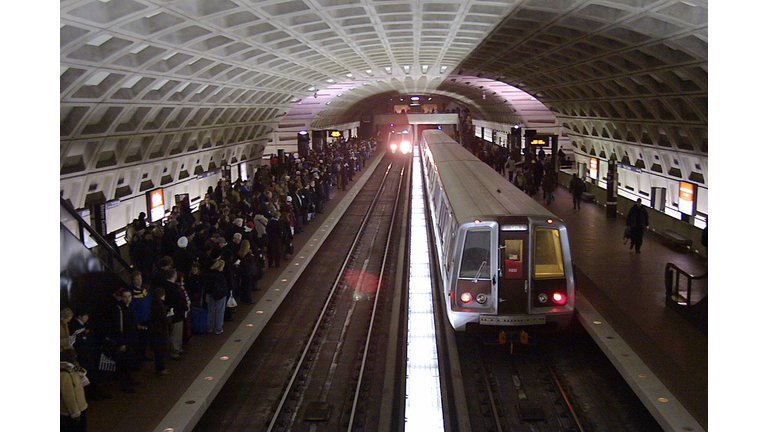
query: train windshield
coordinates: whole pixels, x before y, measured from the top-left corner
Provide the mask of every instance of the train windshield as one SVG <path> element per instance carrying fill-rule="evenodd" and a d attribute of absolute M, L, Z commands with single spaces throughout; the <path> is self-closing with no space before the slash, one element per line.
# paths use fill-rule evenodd
<path fill-rule="evenodd" d="M 535 231 L 536 242 L 535 259 L 535 278 L 541 278 L 565 277 L 559 229 L 554 228 L 542 227 L 537 227 Z"/>
<path fill-rule="evenodd" d="M 472 230 L 467 232 L 463 249 L 459 274 L 459 278 L 486 279 L 490 279 L 490 256 L 491 234 L 490 229 L 480 229 L 478 230 Z"/>

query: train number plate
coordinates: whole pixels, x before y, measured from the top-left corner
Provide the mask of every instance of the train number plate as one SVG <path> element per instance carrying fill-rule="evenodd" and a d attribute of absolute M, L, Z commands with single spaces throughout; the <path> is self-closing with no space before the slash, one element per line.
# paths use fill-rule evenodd
<path fill-rule="evenodd" d="M 536 325 L 542 325 L 546 323 L 546 315 L 528 315 L 496 316 L 481 315 L 479 318 L 479 324 L 484 325 L 511 326 Z"/>

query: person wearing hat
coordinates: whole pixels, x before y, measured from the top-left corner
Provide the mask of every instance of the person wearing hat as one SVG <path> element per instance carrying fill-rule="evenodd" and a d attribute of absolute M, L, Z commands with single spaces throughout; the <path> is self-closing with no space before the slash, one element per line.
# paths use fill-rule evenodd
<path fill-rule="evenodd" d="M 173 268 L 173 259 L 169 256 L 164 256 L 156 262 L 150 281 L 150 287 L 154 288 L 155 287 L 163 285 L 166 278 L 165 274 L 167 270 Z"/>
<path fill-rule="evenodd" d="M 173 253 L 172 258 L 175 268 L 185 276 L 190 274 L 191 270 L 191 266 L 195 259 L 195 254 L 190 248 L 190 243 L 186 236 L 183 236 L 178 239 L 175 251 Z"/>

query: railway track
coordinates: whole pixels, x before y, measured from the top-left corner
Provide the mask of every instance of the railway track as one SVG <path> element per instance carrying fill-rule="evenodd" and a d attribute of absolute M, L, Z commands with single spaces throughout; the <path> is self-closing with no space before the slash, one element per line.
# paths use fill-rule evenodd
<path fill-rule="evenodd" d="M 457 333 L 456 338 L 471 431 L 588 432 L 604 431 L 661 432 L 661 428 L 600 351 L 583 332 L 563 334 L 549 334 L 529 335 L 528 343 L 522 343 L 518 334 L 501 344 L 488 333 Z"/>
<path fill-rule="evenodd" d="M 397 287 L 389 285 L 400 262 L 394 250 L 405 241 L 402 221 L 407 215 L 408 179 L 410 166 L 397 159 L 388 165 L 381 164 L 304 274 L 198 424 L 194 431 L 329 431 L 376 430 L 381 405 L 379 388 L 383 379 L 385 354 L 389 339 L 398 336 L 387 334 L 392 306 L 391 291 Z"/>

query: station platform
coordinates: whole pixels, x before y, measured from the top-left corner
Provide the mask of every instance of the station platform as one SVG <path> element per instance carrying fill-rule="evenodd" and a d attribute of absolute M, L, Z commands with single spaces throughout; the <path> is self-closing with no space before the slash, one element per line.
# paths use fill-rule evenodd
<path fill-rule="evenodd" d="M 635 253 L 622 241 L 625 218 L 607 218 L 605 208 L 599 204 L 582 202 L 580 211 L 572 209 L 571 195 L 562 186 L 555 193 L 555 200 L 547 208 L 566 222 L 577 275 L 577 307 L 579 319 L 598 342 L 636 392 L 647 392 L 649 410 L 659 409 L 658 418 L 668 418 L 671 425 L 683 427 L 664 430 L 706 431 L 708 414 L 707 407 L 707 334 L 665 306 L 664 269 L 669 261 L 692 274 L 706 273 L 706 260 L 695 254 L 676 251 L 666 246 L 661 238 L 650 232 L 646 234 L 641 254 Z M 115 382 L 105 383 L 111 399 L 89 402 L 88 425 L 90 431 L 139 432 L 178 432 L 191 430 L 255 338 L 294 281 L 318 244 L 318 238 L 328 234 L 381 158 L 384 152 L 378 152 L 365 169 L 357 175 L 345 192 L 333 188 L 332 198 L 321 215 L 294 239 L 295 252 L 291 261 L 276 269 L 268 268 L 255 293 L 253 305 L 239 305 L 233 322 L 225 322 L 223 335 L 194 335 L 186 346 L 184 360 L 167 362 L 171 375 L 156 376 L 153 362 L 144 362 L 134 378 L 139 381 L 135 394 L 120 393 Z M 684 418 L 676 423 L 674 410 L 667 410 L 660 398 L 680 405 L 695 419 L 693 423 Z M 544 203 L 540 192 L 534 198 Z"/>
<path fill-rule="evenodd" d="M 688 319 L 666 305 L 665 270 L 667 263 L 672 263 L 692 275 L 707 274 L 707 259 L 695 253 L 671 248 L 661 236 L 650 230 L 646 231 L 640 254 L 629 248 L 629 241 L 624 242 L 623 237 L 626 219 L 622 214 L 610 219 L 603 204 L 581 202 L 580 209 L 573 209 L 572 195 L 561 185 L 555 192 L 555 199 L 547 208 L 563 220 L 568 228 L 570 245 L 576 272 L 576 305 L 579 319 L 639 397 L 665 430 L 706 431 L 708 420 L 708 345 L 706 318 Z M 545 205 L 540 191 L 534 198 Z M 707 291 L 705 281 L 698 286 Z"/>
<path fill-rule="evenodd" d="M 293 238 L 294 254 L 278 268 L 265 268 L 265 275 L 258 283 L 260 290 L 252 293 L 252 305 L 238 304 L 232 321 L 224 322 L 224 333 L 217 335 L 210 333 L 193 335 L 185 346 L 183 360 L 166 360 L 170 375 L 156 375 L 153 361 L 142 362 L 139 371 L 132 374 L 137 383 L 134 394 L 121 393 L 115 381 L 106 382 L 104 388 L 111 398 L 104 400 L 88 402 L 87 416 L 88 430 L 99 432 L 190 432 L 211 403 L 301 274 L 304 268 L 320 247 L 385 155 L 386 151 L 379 149 L 348 185 L 346 190 L 332 189 L 330 201 L 325 204 L 323 214 L 317 214 L 315 219 Z"/>

